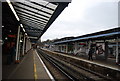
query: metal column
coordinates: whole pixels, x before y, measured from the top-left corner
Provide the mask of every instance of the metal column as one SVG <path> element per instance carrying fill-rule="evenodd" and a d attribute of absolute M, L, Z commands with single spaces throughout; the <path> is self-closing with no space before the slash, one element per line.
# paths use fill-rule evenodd
<path fill-rule="evenodd" d="M 60 45 L 60 52 L 62 52 L 62 45 Z"/>
<path fill-rule="evenodd" d="M 24 57 L 24 53 L 25 45 L 25 33 L 24 35 L 23 44 L 22 54 Z"/>
<path fill-rule="evenodd" d="M 91 42 L 92 44 L 91 40 L 89 41 L 88 42 L 88 49 L 92 48 L 91 47 Z"/>
<path fill-rule="evenodd" d="M 19 42 L 20 30 L 20 26 L 18 26 L 18 32 L 17 37 L 16 50 L 16 56 L 15 60 L 17 61 L 14 62 L 19 63 L 18 56 L 19 51 L 18 53 L 19 49 L 18 51 L 19 46 Z"/>
<path fill-rule="evenodd" d="M 20 60 L 21 52 L 21 41 L 22 43 L 21 39 L 22 35 L 20 32 L 19 38 L 19 42 L 20 42 L 18 46 L 18 62 Z"/>
<path fill-rule="evenodd" d="M 27 37 L 26 35 L 25 44 L 25 53 L 27 53 L 26 49 L 27 47 Z"/>
<path fill-rule="evenodd" d="M 78 44 L 79 43 L 75 42 L 74 47 L 75 47 L 74 52 L 75 53 L 76 53 L 78 48 Z"/>
<path fill-rule="evenodd" d="M 116 63 L 118 63 L 118 55 L 119 55 L 118 51 L 119 47 L 117 46 L 119 46 L 118 42 L 118 38 L 117 36 L 116 43 Z"/>
<path fill-rule="evenodd" d="M 68 44 L 66 44 L 66 53 L 68 53 Z"/>

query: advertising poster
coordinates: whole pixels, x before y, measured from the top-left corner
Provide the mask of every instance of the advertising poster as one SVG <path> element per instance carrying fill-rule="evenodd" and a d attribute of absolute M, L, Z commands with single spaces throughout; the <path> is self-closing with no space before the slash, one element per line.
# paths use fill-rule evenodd
<path fill-rule="evenodd" d="M 106 43 L 104 42 L 97 42 L 96 45 L 96 59 L 106 59 L 106 45 L 105 47 Z"/>

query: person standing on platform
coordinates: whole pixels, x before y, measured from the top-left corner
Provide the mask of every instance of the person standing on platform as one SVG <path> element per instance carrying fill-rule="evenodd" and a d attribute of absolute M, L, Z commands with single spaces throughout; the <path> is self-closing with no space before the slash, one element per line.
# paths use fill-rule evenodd
<path fill-rule="evenodd" d="M 92 55 L 93 57 L 94 50 L 92 46 L 89 50 L 88 55 L 88 60 L 93 60 Z"/>

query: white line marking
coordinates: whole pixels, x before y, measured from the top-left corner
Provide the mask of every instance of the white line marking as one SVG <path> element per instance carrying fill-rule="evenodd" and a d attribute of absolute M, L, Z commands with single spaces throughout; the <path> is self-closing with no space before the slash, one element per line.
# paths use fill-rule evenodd
<path fill-rule="evenodd" d="M 48 69 L 47 68 L 42 60 L 38 54 L 36 50 L 35 51 L 39 59 L 46 71 L 52 81 L 56 81 L 55 80 Z"/>

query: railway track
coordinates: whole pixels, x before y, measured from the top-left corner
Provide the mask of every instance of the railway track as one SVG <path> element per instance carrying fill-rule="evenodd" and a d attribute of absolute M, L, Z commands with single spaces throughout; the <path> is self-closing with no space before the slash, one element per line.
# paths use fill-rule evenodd
<path fill-rule="evenodd" d="M 65 80 L 70 81 L 75 81 L 76 79 L 75 78 L 71 76 L 62 69 L 56 64 L 55 60 L 51 59 L 51 58 L 44 54 L 40 51 L 38 49 L 38 53 L 41 58 L 44 62 L 53 76 L 55 79 L 55 81 L 63 80 L 62 81 L 64 80 L 67 81 Z M 57 72 L 56 73 L 56 71 L 57 71 Z M 58 75 L 58 73 L 59 73 L 59 74 Z"/>
<path fill-rule="evenodd" d="M 43 61 L 46 60 L 47 61 L 55 67 L 53 68 L 57 68 L 57 70 L 58 70 L 60 74 L 64 75 L 66 77 L 65 80 L 70 80 L 68 81 L 72 80 L 70 81 L 77 81 L 75 80 L 80 81 L 113 81 L 109 78 L 108 78 L 101 76 L 98 74 L 90 71 L 84 68 L 82 68 L 78 66 L 76 65 L 78 64 L 74 64 L 64 61 L 65 60 L 61 60 L 57 58 L 52 56 L 53 55 L 47 54 L 43 51 L 41 50 L 37 50 L 40 56 L 41 58 L 42 56 Z M 54 77 L 55 75 L 56 74 L 52 73 L 52 69 L 51 72 Z M 57 77 L 54 78 L 57 80 Z M 48 69 L 50 68 L 52 67 L 48 67 Z"/>

